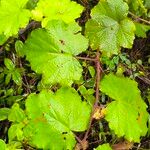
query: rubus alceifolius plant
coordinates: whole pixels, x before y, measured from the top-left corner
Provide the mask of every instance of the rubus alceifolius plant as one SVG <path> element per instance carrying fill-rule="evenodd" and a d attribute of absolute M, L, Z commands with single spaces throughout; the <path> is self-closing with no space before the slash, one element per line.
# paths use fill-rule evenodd
<path fill-rule="evenodd" d="M 150 28 L 150 22 L 146 20 L 148 16 L 149 1 L 140 1 L 120 0 L 103 0 L 92 2 L 88 0 L 84 1 L 80 4 L 75 1 L 67 0 L 0 0 L 0 43 L 3 51 L 5 51 L 4 45 L 11 39 L 10 51 L 6 53 L 3 62 L 5 69 L 0 72 L 5 75 L 5 84 L 11 88 L 11 77 L 18 87 L 22 86 L 22 100 L 16 101 L 8 108 L 7 102 L 0 109 L 0 120 L 3 122 L 8 122 L 7 133 L 0 141 L 0 150 L 25 149 L 64 150 L 70 150 L 91 149 L 95 150 L 128 149 L 132 149 L 135 143 L 140 143 L 142 137 L 146 136 L 148 130 L 147 123 L 149 115 L 147 111 L 148 107 L 143 98 L 137 82 L 124 74 L 124 70 L 115 72 L 115 67 L 124 64 L 129 65 L 130 61 L 122 51 L 131 50 L 133 46 L 134 41 L 137 37 L 142 38 L 148 37 L 146 33 Z M 41 77 L 34 86 L 38 87 L 30 90 L 31 85 L 26 87 L 30 89 L 26 92 L 23 88 L 22 80 L 26 79 L 26 83 L 32 76 L 25 78 L 26 72 L 34 73 Z M 15 66 L 9 55 L 17 55 L 17 59 L 23 62 L 24 73 L 21 73 L 20 68 Z M 100 135 L 96 141 L 91 140 L 94 133 Z M 107 132 L 110 138 L 115 137 L 115 142 L 107 139 Z M 96 143 L 94 147 L 90 145 L 90 140 Z M 93 132 L 95 123 L 97 126 Z M 138 15 L 142 17 L 137 19 Z M 82 23 L 79 21 L 84 20 Z"/>

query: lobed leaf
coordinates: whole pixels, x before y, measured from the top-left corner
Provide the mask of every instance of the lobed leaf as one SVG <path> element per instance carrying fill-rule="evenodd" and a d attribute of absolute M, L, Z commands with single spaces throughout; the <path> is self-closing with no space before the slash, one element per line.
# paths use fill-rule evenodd
<path fill-rule="evenodd" d="M 66 0 L 54 0 L 56 1 L 50 0 L 39 0 L 39 1 L 36 8 L 32 12 L 33 19 L 37 20 L 38 21 L 42 21 L 42 26 L 44 27 L 46 26 L 48 21 L 53 20 L 61 20 L 67 23 L 74 22 L 76 18 L 80 17 L 81 12 L 83 11 L 83 7 L 75 2 L 74 1 Z"/>
<path fill-rule="evenodd" d="M 86 38 L 85 38 L 80 34 L 75 32 L 80 28 L 76 26 L 78 25 L 67 25 L 64 23 L 60 21 L 53 21 L 48 23 L 50 24 L 47 26 L 48 30 L 49 31 L 47 31 L 43 29 L 38 29 L 33 31 L 30 36 L 25 43 L 22 51 L 24 55 L 28 58 L 26 59 L 30 61 L 32 69 L 36 72 L 43 75 L 42 78 L 42 82 L 45 84 L 52 84 L 59 83 L 63 85 L 71 85 L 75 80 L 79 80 L 82 74 L 82 68 L 77 59 L 72 56 L 72 55 L 76 55 L 86 50 L 88 46 L 88 42 Z M 69 38 L 73 38 L 73 40 L 69 40 Z M 75 43 L 73 42 L 76 42 L 76 46 L 74 45 Z"/>
<path fill-rule="evenodd" d="M 26 111 L 29 118 L 29 123 L 24 129 L 24 133 L 27 138 L 30 142 L 39 148 L 48 149 L 72 149 L 75 145 L 75 138 L 72 131 L 80 132 L 86 130 L 90 116 L 91 108 L 86 102 L 83 102 L 78 94 L 74 89 L 70 88 L 60 88 L 55 94 L 51 92 L 43 91 L 39 94 L 38 95 L 34 94 L 31 94 L 26 101 Z M 59 144 L 56 143 L 59 141 Z"/>
<path fill-rule="evenodd" d="M 100 1 L 93 9 L 91 13 L 91 19 L 87 22 L 86 26 L 86 30 L 85 32 L 87 37 L 89 38 L 91 46 L 94 49 L 99 49 L 104 53 L 108 55 L 115 54 L 117 54 L 121 47 L 127 48 L 131 48 L 133 44 L 135 27 L 133 22 L 131 21 L 127 18 L 128 10 L 128 5 L 122 0 L 103 0 L 105 1 Z"/>
<path fill-rule="evenodd" d="M 110 97 L 115 100 L 109 104 L 108 105 L 106 111 L 106 116 L 105 118 L 109 123 L 110 128 L 115 131 L 115 132 L 119 137 L 124 135 L 126 139 L 130 141 L 139 142 L 140 140 L 140 136 L 144 136 L 146 134 L 147 130 L 147 125 L 146 125 L 148 117 L 148 114 L 146 110 L 147 107 L 140 95 L 140 91 L 137 86 L 136 82 L 128 78 L 116 76 L 112 74 L 110 74 L 105 76 L 102 80 L 100 84 L 100 88 L 102 92 L 103 92 Z"/>
<path fill-rule="evenodd" d="M 0 21 L 1 19 L 0 28 L 0 34 L 4 34 L 7 37 L 17 34 L 19 29 L 22 28 L 23 28 L 28 24 L 30 16 L 30 11 L 26 9 L 25 10 L 25 6 L 28 0 L 1 0 L 0 3 Z"/>

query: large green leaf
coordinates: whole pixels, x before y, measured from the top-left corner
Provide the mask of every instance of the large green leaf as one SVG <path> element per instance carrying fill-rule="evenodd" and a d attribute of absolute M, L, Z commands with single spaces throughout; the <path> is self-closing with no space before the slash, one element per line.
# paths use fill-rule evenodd
<path fill-rule="evenodd" d="M 137 86 L 136 82 L 128 78 L 116 76 L 112 74 L 110 74 L 105 76 L 102 80 L 100 84 L 100 87 L 101 91 L 115 100 L 109 104 L 108 104 L 105 118 L 109 123 L 110 128 L 115 131 L 115 132 L 119 137 L 124 135 L 127 140 L 132 141 L 139 142 L 140 140 L 140 136 L 144 136 L 145 135 L 147 131 L 147 127 L 146 123 L 148 118 L 148 114 L 146 110 L 147 107 L 140 95 L 140 91 Z"/>
<path fill-rule="evenodd" d="M 96 5 L 92 11 L 91 16 L 92 18 L 87 22 L 86 27 L 86 36 L 90 39 L 90 43 L 93 49 L 95 49 L 99 48 L 103 53 L 107 53 L 107 55 L 113 54 L 117 54 L 121 47 L 130 48 L 132 47 L 133 42 L 134 38 L 134 34 L 135 28 L 134 23 L 127 18 L 128 10 L 128 5 L 122 0 L 102 0 L 104 1 L 100 1 L 98 5 Z"/>
<path fill-rule="evenodd" d="M 76 18 L 80 17 L 81 12 L 83 11 L 83 7 L 75 2 L 74 1 L 66 0 L 39 0 L 39 1 L 36 8 L 32 12 L 33 16 L 33 20 L 34 19 L 38 21 L 42 21 L 42 26 L 45 27 L 48 21 L 51 20 L 62 20 L 67 23 L 74 22 Z"/>
<path fill-rule="evenodd" d="M 26 101 L 26 111 L 29 118 L 29 124 L 25 127 L 24 132 L 27 138 L 31 143 L 39 148 L 48 149 L 73 149 L 74 146 L 76 142 L 75 143 L 75 138 L 72 131 L 74 131 L 78 132 L 86 130 L 87 128 L 90 116 L 91 108 L 86 102 L 83 102 L 78 94 L 74 89 L 70 88 L 60 88 L 55 94 L 51 92 L 46 91 L 42 91 L 41 93 L 37 95 L 35 94 L 31 94 Z M 59 142 L 59 144 L 56 143 Z"/>
<path fill-rule="evenodd" d="M 7 37 L 14 35 L 18 33 L 19 28 L 23 28 L 28 24 L 30 16 L 30 11 L 24 8 L 28 0 L 1 0 L 0 3 L 0 21 L 1 19 L 0 28 L 0 34 L 4 33 Z"/>
<path fill-rule="evenodd" d="M 88 42 L 86 38 L 84 38 L 81 34 L 77 33 L 77 26 L 75 25 L 70 26 L 58 21 L 53 21 L 48 24 L 52 27 L 47 29 L 49 30 L 48 31 L 41 29 L 34 30 L 31 34 L 31 35 L 27 40 L 23 48 L 23 52 L 26 56 L 28 61 L 30 61 L 32 69 L 38 73 L 42 74 L 43 80 L 42 80 L 44 84 L 52 84 L 59 83 L 63 85 L 71 85 L 75 80 L 79 80 L 82 74 L 82 68 L 77 59 L 72 56 L 72 55 L 81 53 L 81 52 L 86 50 L 88 46 Z M 76 45 L 80 45 L 79 46 L 75 46 L 75 44 L 73 40 L 76 42 Z M 54 35 L 56 33 L 57 37 Z M 71 40 L 72 37 L 74 39 L 72 40 Z M 70 37 L 70 41 L 69 40 Z"/>

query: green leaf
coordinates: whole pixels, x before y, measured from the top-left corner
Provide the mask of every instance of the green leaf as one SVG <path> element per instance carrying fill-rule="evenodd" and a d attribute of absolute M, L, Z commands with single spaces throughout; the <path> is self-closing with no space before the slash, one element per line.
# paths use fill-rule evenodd
<path fill-rule="evenodd" d="M 149 9 L 150 9 L 150 1 L 149 0 L 145 0 L 145 7 Z"/>
<path fill-rule="evenodd" d="M 9 121 L 16 122 L 20 122 L 24 120 L 25 119 L 25 115 L 23 110 L 19 107 L 19 104 L 15 103 L 12 107 L 9 114 L 8 119 Z"/>
<path fill-rule="evenodd" d="M 0 34 L 0 45 L 2 45 L 6 42 L 8 38 L 3 34 Z"/>
<path fill-rule="evenodd" d="M 4 59 L 4 63 L 6 67 L 8 70 L 13 71 L 15 67 L 14 63 L 10 60 L 11 59 L 6 58 Z"/>
<path fill-rule="evenodd" d="M 6 145 L 4 141 L 0 139 L 0 150 L 6 150 Z"/>
<path fill-rule="evenodd" d="M 28 24 L 30 16 L 30 11 L 24 8 L 28 0 L 1 0 L 0 3 L 0 21 L 1 19 L 0 28 L 0 34 L 5 33 L 3 34 L 7 37 L 14 35 L 18 33 L 19 28 L 23 28 Z"/>
<path fill-rule="evenodd" d="M 83 11 L 83 7 L 75 2 L 74 1 L 66 0 L 54 0 L 56 1 L 50 0 L 39 0 L 39 1 L 36 8 L 32 11 L 33 19 L 38 21 L 42 21 L 42 26 L 44 27 L 46 26 L 48 21 L 53 20 L 62 20 L 67 23 L 74 22 L 76 18 L 80 17 L 81 12 Z"/>
<path fill-rule="evenodd" d="M 91 107 L 85 102 L 83 102 L 78 94 L 74 89 L 70 88 L 60 88 L 55 94 L 51 92 L 43 91 L 39 94 L 38 95 L 34 94 L 31 94 L 26 101 L 26 111 L 30 120 L 31 120 L 24 130 L 24 132 L 27 137 L 27 139 L 31 138 L 30 142 L 39 148 L 48 149 L 52 149 L 54 148 L 59 150 L 66 149 L 72 149 L 75 145 L 75 138 L 72 131 L 80 132 L 86 130 L 88 125 L 89 120 L 91 111 Z M 59 141 L 59 144 L 56 143 Z"/>
<path fill-rule="evenodd" d="M 57 44 L 58 44 L 59 48 L 60 49 L 61 49 L 65 52 L 70 54 L 77 55 L 82 52 L 85 51 L 88 47 L 88 41 L 85 37 L 80 34 L 76 34 L 81 31 L 81 28 L 77 25 L 79 24 L 75 23 L 67 24 L 62 21 L 54 20 L 53 21 L 49 21 L 46 27 L 46 28 L 50 34 L 54 39 Z"/>
<path fill-rule="evenodd" d="M 1 108 L 0 111 L 0 121 L 4 120 L 8 118 L 8 113 L 9 115 L 10 109 L 8 108 Z"/>
<path fill-rule="evenodd" d="M 104 144 L 100 145 L 95 149 L 93 150 L 112 150 L 112 148 L 108 145 L 110 144 Z"/>
<path fill-rule="evenodd" d="M 68 149 L 72 150 L 76 143 L 76 142 L 72 132 L 69 132 L 69 130 L 64 128 L 65 130 L 65 132 L 61 132 L 57 130 L 51 126 L 46 122 L 41 120 L 41 121 L 37 119 L 38 120 L 33 121 L 33 119 L 24 129 L 24 135 L 26 136 L 26 140 L 29 141 L 29 144 L 35 146 L 40 149 L 55 149 L 60 150 L 64 149 Z"/>
<path fill-rule="evenodd" d="M 38 73 L 43 75 L 42 78 L 42 82 L 45 84 L 52 84 L 59 83 L 63 85 L 71 85 L 74 81 L 79 80 L 82 74 L 82 68 L 80 64 L 77 60 L 77 59 L 72 56 L 72 54 L 78 54 L 82 51 L 86 50 L 88 45 L 87 43 L 87 39 L 82 37 L 82 35 L 73 35 L 75 34 L 77 30 L 72 25 L 72 34 L 69 26 L 65 28 L 63 23 L 57 24 L 58 23 L 57 21 L 55 25 L 54 22 L 51 23 L 56 26 L 56 30 L 54 27 L 50 29 L 49 29 L 48 33 L 46 30 L 42 29 L 38 29 L 33 31 L 30 36 L 25 43 L 24 47 L 23 48 L 23 52 L 26 56 L 27 60 L 29 60 L 31 64 L 32 69 Z M 74 42 L 70 39 L 70 44 L 68 38 L 69 38 L 61 36 L 65 34 L 66 33 L 64 32 L 68 33 L 68 36 L 74 37 L 75 42 L 76 40 L 76 45 L 80 45 L 81 41 L 77 40 L 78 38 L 82 39 L 82 46 L 73 46 Z M 60 38 L 53 36 L 55 32 Z M 62 41 L 67 44 L 66 46 L 62 44 Z M 60 34 L 56 33 L 60 30 Z M 61 34 L 62 31 L 62 35 Z"/>
<path fill-rule="evenodd" d="M 22 123 L 18 123 L 20 124 L 12 124 L 8 131 L 9 143 L 14 140 L 18 140 L 19 141 L 23 140 L 24 136 L 23 135 L 23 130 L 22 130 L 25 125 Z"/>
<path fill-rule="evenodd" d="M 20 53 L 23 51 L 21 51 L 23 47 L 23 42 L 19 40 L 17 40 L 15 44 L 15 49 L 18 55 L 18 56 L 22 56 L 24 54 Z"/>
<path fill-rule="evenodd" d="M 13 74 L 9 73 L 6 75 L 5 82 L 6 85 L 10 82 L 12 75 Z"/>
<path fill-rule="evenodd" d="M 102 80 L 100 84 L 100 87 L 101 91 L 116 101 L 114 101 L 109 104 L 106 109 L 106 115 L 105 119 L 109 122 L 109 127 L 113 130 L 114 130 L 116 134 L 120 137 L 120 136 L 124 136 L 127 140 L 137 142 L 141 141 L 140 140 L 140 136 L 144 136 L 146 134 L 147 130 L 147 125 L 146 125 L 148 117 L 148 114 L 146 110 L 147 107 L 140 95 L 140 91 L 137 86 L 136 82 L 128 78 L 116 76 L 112 74 L 110 74 L 105 76 Z"/>
<path fill-rule="evenodd" d="M 139 37 L 146 38 L 147 37 L 146 32 L 150 30 L 150 25 L 146 25 L 139 23 L 135 23 L 136 28 L 136 32 L 135 33 L 137 37 Z"/>
<path fill-rule="evenodd" d="M 28 0 L 27 5 L 26 5 L 28 9 L 32 10 L 33 9 L 37 6 L 37 4 L 38 0 Z"/>
<path fill-rule="evenodd" d="M 28 115 L 28 118 L 31 119 L 35 119 L 39 117 L 39 118 L 42 117 L 43 117 L 43 113 L 48 113 L 50 109 L 50 98 L 52 97 L 53 93 L 51 92 L 44 91 L 39 94 L 30 94 L 27 99 L 26 102 L 26 107 Z"/>
<path fill-rule="evenodd" d="M 15 69 L 13 73 L 12 74 L 12 78 L 13 80 L 18 86 L 22 84 L 22 77 L 20 73 L 19 69 Z"/>
<path fill-rule="evenodd" d="M 86 27 L 86 36 L 89 38 L 90 42 L 92 48 L 95 49 L 99 48 L 102 52 L 108 54 L 106 55 L 117 54 L 121 47 L 127 48 L 131 48 L 133 43 L 134 38 L 134 34 L 135 28 L 134 23 L 127 18 L 128 10 L 128 5 L 122 0 L 106 0 L 104 1 L 100 1 L 98 5 L 96 5 L 92 11 L 91 16 L 92 18 L 87 22 Z"/>

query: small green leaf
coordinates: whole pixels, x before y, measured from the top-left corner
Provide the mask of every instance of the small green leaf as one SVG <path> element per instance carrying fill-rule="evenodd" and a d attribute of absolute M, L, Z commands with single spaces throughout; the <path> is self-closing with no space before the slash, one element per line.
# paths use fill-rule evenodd
<path fill-rule="evenodd" d="M 100 145 L 95 149 L 93 150 L 112 150 L 112 149 L 109 144 L 103 144 L 101 145 Z"/>
<path fill-rule="evenodd" d="M 6 42 L 8 38 L 3 34 L 0 34 L 0 45 L 2 45 Z"/>
<path fill-rule="evenodd" d="M 37 2 L 40 0 L 28 0 L 27 5 L 26 5 L 28 9 L 32 10 L 33 9 L 37 6 Z"/>
<path fill-rule="evenodd" d="M 22 123 L 18 123 L 20 124 L 12 124 L 8 131 L 9 142 L 10 142 L 17 139 L 18 140 L 20 141 L 23 140 L 24 136 L 23 135 L 23 130 L 22 130 L 25 125 Z"/>
<path fill-rule="evenodd" d="M 13 73 L 12 74 L 12 78 L 13 80 L 18 86 L 22 84 L 22 77 L 20 73 L 19 69 L 15 69 Z"/>
<path fill-rule="evenodd" d="M 48 21 L 53 20 L 62 20 L 67 23 L 74 22 L 76 18 L 80 17 L 81 12 L 83 11 L 83 7 L 75 2 L 74 1 L 66 0 L 54 0 L 56 1 L 50 0 L 39 0 L 39 1 L 36 8 L 32 11 L 33 19 L 38 21 L 42 21 L 42 26 L 44 27 L 46 26 Z"/>
<path fill-rule="evenodd" d="M 100 87 L 101 91 L 116 101 L 114 101 L 109 104 L 106 109 L 106 115 L 105 119 L 109 122 L 109 127 L 113 130 L 114 130 L 116 134 L 120 137 L 120 136 L 124 136 L 127 140 L 137 142 L 141 141 L 140 140 L 140 136 L 144 136 L 146 134 L 147 130 L 147 126 L 148 114 L 146 110 L 147 106 L 146 105 L 142 99 L 140 94 L 140 90 L 138 89 L 137 84 L 136 82 L 128 78 L 116 76 L 112 74 L 110 74 L 105 76 L 102 80 L 100 84 Z"/>
<path fill-rule="evenodd" d="M 0 21 L 1 19 L 0 28 L 0 34 L 5 33 L 3 34 L 7 37 L 14 35 L 18 33 L 19 28 L 23 28 L 28 24 L 30 16 L 30 11 L 24 8 L 28 0 L 1 0 L 0 3 Z"/>
<path fill-rule="evenodd" d="M 6 145 L 4 141 L 0 139 L 0 150 L 6 150 Z"/>
<path fill-rule="evenodd" d="M 12 76 L 12 75 L 13 74 L 9 73 L 6 75 L 5 82 L 5 83 L 7 86 L 10 81 Z"/>
<path fill-rule="evenodd" d="M 22 55 L 21 51 L 23 47 L 23 42 L 19 40 L 17 40 L 15 44 L 15 49 L 17 53 L 19 56 L 23 56 L 23 53 Z"/>
<path fill-rule="evenodd" d="M 24 120 L 25 119 L 25 115 L 23 110 L 19 107 L 19 104 L 15 103 L 12 107 L 9 114 L 8 119 L 9 121 L 16 122 L 20 122 Z"/>
<path fill-rule="evenodd" d="M 4 59 L 4 63 L 8 70 L 13 71 L 15 67 L 14 63 L 10 60 L 10 59 L 6 58 Z"/>
<path fill-rule="evenodd" d="M 107 54 L 108 56 L 112 54 L 117 54 L 119 51 L 121 47 L 127 48 L 131 48 L 133 44 L 135 27 L 133 22 L 131 21 L 127 18 L 128 10 L 128 5 L 122 0 L 106 0 L 104 1 L 100 1 L 99 4 L 94 7 L 91 14 L 91 19 L 87 22 L 86 27 L 86 35 L 89 39 L 91 45 L 93 49 L 97 49 L 99 48 L 102 52 Z"/>
<path fill-rule="evenodd" d="M 9 114 L 10 110 L 9 108 L 1 108 L 0 111 L 0 121 L 7 119 Z"/>
<path fill-rule="evenodd" d="M 134 23 L 136 27 L 136 32 L 135 33 L 137 37 L 147 38 L 145 37 L 147 37 L 146 32 L 150 30 L 150 26 L 149 25 L 145 25 L 140 23 Z"/>

